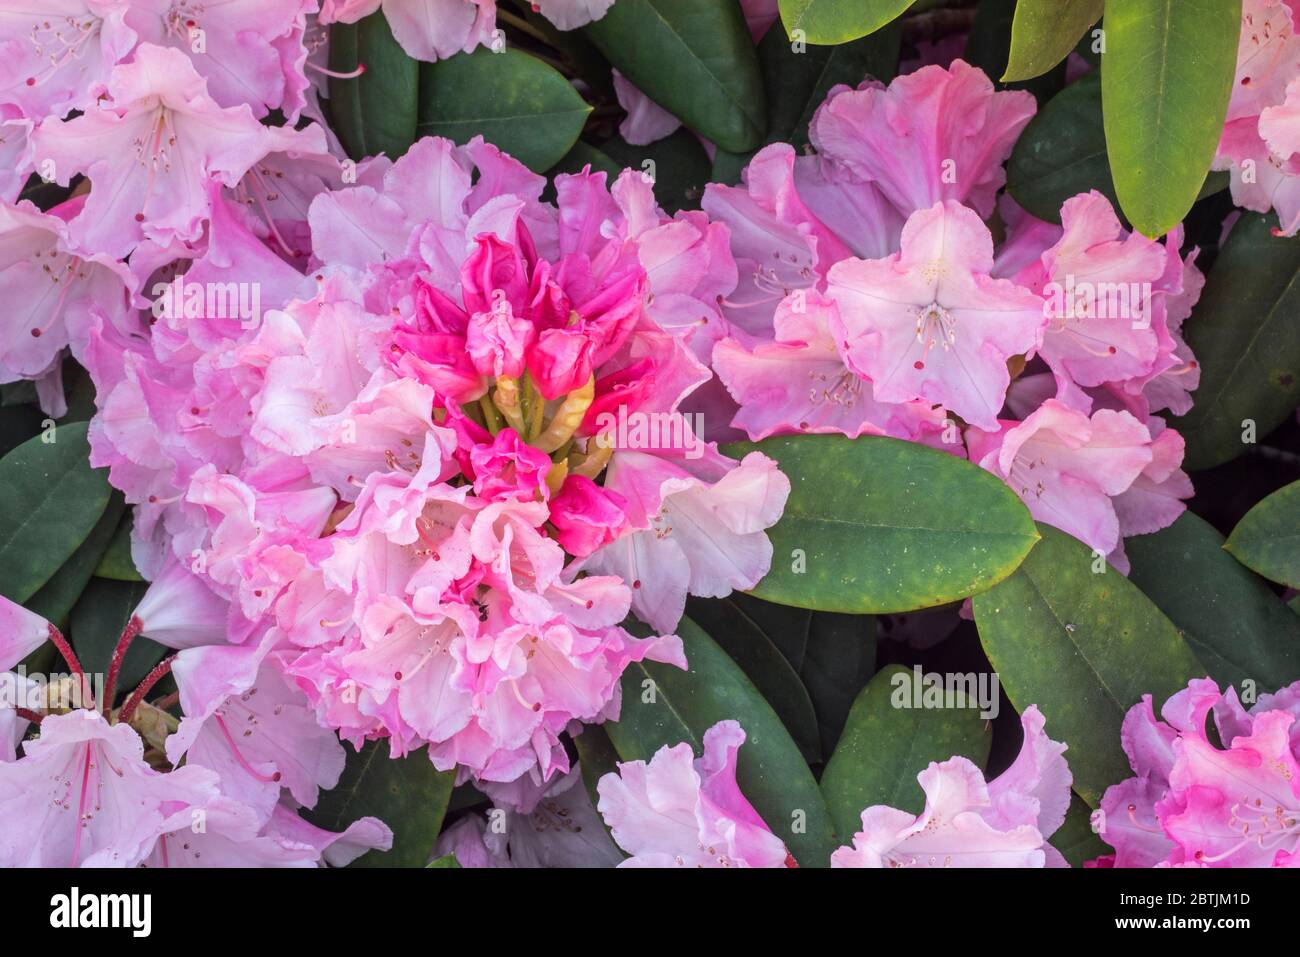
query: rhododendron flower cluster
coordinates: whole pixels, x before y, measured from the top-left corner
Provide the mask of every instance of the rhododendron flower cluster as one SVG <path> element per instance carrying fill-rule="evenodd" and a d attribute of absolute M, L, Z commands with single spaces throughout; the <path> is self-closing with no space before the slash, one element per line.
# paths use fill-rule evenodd
<path fill-rule="evenodd" d="M 1094 861 L 1094 866 L 1125 867 L 1294 867 L 1300 850 L 1300 794 L 1299 737 L 1293 728 L 1300 713 L 1300 683 L 1263 695 L 1247 710 L 1233 687 L 1224 692 L 1209 678 L 1194 680 L 1164 703 L 1158 719 L 1149 694 L 1129 710 L 1123 722 L 1122 744 L 1135 776 L 1108 788 L 1097 813 L 1097 832 L 1116 852 Z M 1210 741 L 1206 724 L 1212 713 L 1219 742 Z"/>
<path fill-rule="evenodd" d="M 463 148 L 432 138 L 421 142 L 370 184 L 317 195 L 307 216 L 317 266 L 308 279 L 272 257 L 225 199 L 209 223 L 208 246 L 185 275 L 246 275 L 262 260 L 278 304 L 255 326 L 208 314 L 164 317 L 156 324 L 151 348 L 94 321 L 85 348 L 106 413 L 92 433 L 94 456 L 139 507 L 140 563 L 163 573 L 154 587 L 190 592 L 201 586 L 231 605 L 226 640 L 286 643 L 276 657 L 284 674 L 306 691 L 322 721 L 353 742 L 387 736 L 396 755 L 428 742 L 435 764 L 499 782 L 568 766 L 558 736 L 570 722 L 617 715 L 617 680 L 628 663 L 646 655 L 684 665 L 675 637 L 636 640 L 618 624 L 633 607 L 665 632 L 674 626 L 688 592 L 716 595 L 757 582 L 772 552 L 763 530 L 778 518 L 788 486 L 772 461 L 755 452 L 737 464 L 695 435 L 679 406 L 709 375 L 691 344 L 698 331 L 673 325 L 688 309 L 706 314 L 735 273 L 715 228 L 699 217 L 670 220 L 657 212 L 646 183 L 629 172 L 609 192 L 602 173 L 559 178 L 556 208 L 538 201 L 544 181 L 480 141 Z M 670 427 L 647 432 L 612 427 L 638 417 Z M 730 558 L 724 569 L 709 562 L 718 547 Z"/>
<path fill-rule="evenodd" d="M 316 867 L 366 863 L 468 867 L 813 868 L 1280 867 L 1300 861 L 1300 682 L 1294 684 L 1299 569 L 1295 432 L 1288 240 L 1300 226 L 1300 1 L 1244 0 L 1232 90 L 1230 38 L 1201 30 L 1196 67 L 1222 73 L 1226 121 L 1193 124 L 1171 83 L 1152 92 L 1173 122 L 1134 166 L 1110 78 L 1167 23 L 1134 24 L 1100 8 L 1119 38 L 1042 54 L 1019 7 L 1004 45 L 989 6 L 924 4 L 868 37 L 860 4 L 611 0 L 0 0 L 0 831 L 0 867 Z M 1118 706 L 1131 779 L 1085 749 L 1096 703 Z M 1181 44 L 1162 42 L 1168 77 L 1189 75 Z M 1137 691 L 1187 683 L 1160 711 Z M 1209 5 L 1186 5 L 1164 19 L 1210 21 Z"/>
<path fill-rule="evenodd" d="M 318 790 L 336 785 L 345 759 L 337 737 L 316 724 L 302 699 L 270 674 L 258 675 L 257 657 L 231 647 L 219 662 L 197 651 L 165 659 L 117 709 L 110 709 L 114 683 L 139 622 L 129 626 L 115 652 L 102 699 L 97 701 L 79 660 L 56 628 L 36 615 L 0 597 L 0 668 L 10 679 L 18 662 L 47 639 L 56 643 L 72 673 L 60 689 L 46 689 L 39 702 L 7 693 L 6 713 L 15 716 L 14 726 L 5 730 L 8 755 L 0 764 L 0 862 L 3 866 L 200 867 L 223 866 L 301 867 L 326 862 L 340 866 L 372 848 L 388 849 L 393 838 L 387 826 L 371 817 L 358 820 L 341 835 L 322 830 L 298 816 L 299 800 L 314 806 Z M 174 716 L 143 701 L 148 691 L 169 669 L 174 672 L 188 711 L 178 729 Z M 11 753 L 15 737 L 20 739 L 31 721 L 40 735 L 24 743 L 22 758 Z M 7 691 L 16 691 L 22 683 L 8 682 Z"/>
<path fill-rule="evenodd" d="M 1177 519 L 1192 491 L 1181 464 L 1183 441 L 1156 412 L 1186 413 L 1199 369 L 1178 332 L 1204 282 L 1190 251 L 1184 259 L 1180 229 L 1159 243 L 1124 229 L 1106 197 L 1094 191 L 1065 202 L 1059 227 L 1035 219 L 997 192 L 1005 181 L 1004 161 L 1035 109 L 1031 95 L 996 91 L 984 73 L 957 59 L 948 67 L 928 65 L 885 86 L 872 82 L 833 89 L 809 128 L 817 154 L 798 157 L 783 143 L 763 148 L 748 165 L 743 186 L 709 185 L 702 207 L 731 228 L 732 248 L 742 276 L 737 294 L 721 303 L 732 333 L 714 347 L 713 365 L 738 406 L 732 423 L 755 439 L 793 433 L 873 434 L 920 441 L 967 457 L 1006 480 L 1040 521 L 1061 527 L 1125 569 L 1122 535 L 1154 532 Z M 1006 237 L 998 247 L 985 220 L 1000 217 Z"/>
<path fill-rule="evenodd" d="M 1259 212 L 1276 211 L 1280 220 L 1278 233 L 1293 237 L 1300 227 L 1300 131 L 1300 43 L 1296 30 L 1298 9 L 1290 0 L 1243 0 L 1236 72 L 1224 128 L 1216 153 L 1214 169 L 1230 171 L 1232 198 L 1237 205 Z"/>

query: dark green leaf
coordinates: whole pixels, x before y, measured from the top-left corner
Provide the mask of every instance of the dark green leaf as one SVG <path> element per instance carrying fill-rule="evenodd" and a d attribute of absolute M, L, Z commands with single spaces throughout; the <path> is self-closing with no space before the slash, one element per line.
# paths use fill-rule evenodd
<path fill-rule="evenodd" d="M 135 567 L 131 552 L 130 536 L 133 523 L 132 513 L 128 510 L 122 517 L 112 538 L 94 570 L 94 574 L 98 577 L 123 581 L 142 581 L 143 579 Z"/>
<path fill-rule="evenodd" d="M 916 0 L 779 0 L 780 16 L 788 32 L 793 35 L 795 29 L 804 31 L 808 43 L 825 45 L 842 44 L 872 33 L 899 17 L 913 4 Z"/>
<path fill-rule="evenodd" d="M 1272 687 L 1300 679 L 1300 619 L 1291 613 L 1267 585 L 1223 550 L 1224 536 L 1189 511 L 1168 528 L 1154 534 L 1128 538 L 1125 546 L 1132 566 L 1130 578 L 1182 631 L 1185 639 L 1216 681 L 1241 687 L 1244 679 Z M 1292 512 L 1296 543 L 1300 543 L 1300 496 L 1296 496 Z M 1270 525 L 1267 532 L 1274 533 L 1277 525 Z"/>
<path fill-rule="evenodd" d="M 1003 482 L 969 462 L 919 444 L 875 436 L 856 439 L 820 435 L 771 438 L 760 443 L 734 443 L 725 452 L 737 458 L 756 448 L 777 461 L 792 487 L 782 519 L 768 532 L 774 548 L 772 570 L 751 592 L 764 600 L 821 610 L 854 613 L 889 613 L 915 610 L 958 600 L 987 589 L 1013 572 L 1038 538 L 1026 507 Z"/>
<path fill-rule="evenodd" d="M 974 611 L 982 645 L 1010 700 L 1019 712 L 1036 703 L 1046 718 L 1048 735 L 1067 744 L 1075 790 L 1094 808 L 1106 788 L 1131 774 L 1120 744 L 1120 728 L 1125 711 L 1149 692 L 1158 704 L 1186 685 L 1187 681 L 1206 672 L 1175 626 L 1130 582 L 1109 566 L 1094 574 L 1093 550 L 1057 529 L 1040 524 L 1041 540 L 1016 572 L 992 590 L 975 597 Z"/>
<path fill-rule="evenodd" d="M 564 76 L 542 61 L 518 50 L 505 49 L 498 53 L 482 47 L 472 53 L 463 53 L 435 63 L 421 63 L 418 136 L 442 136 L 462 144 L 479 135 L 539 173 L 559 162 L 576 142 L 591 109 Z"/>
<path fill-rule="evenodd" d="M 383 152 L 396 161 L 417 138 L 417 109 L 419 101 L 419 64 L 405 53 L 393 37 L 383 11 L 378 11 L 353 24 L 336 23 L 330 27 L 329 56 L 330 69 L 347 74 L 364 65 L 364 73 L 359 77 L 348 79 L 329 78 L 329 108 L 333 128 L 349 155 L 355 160 Z"/>
<path fill-rule="evenodd" d="M 720 600 L 692 599 L 688 601 L 687 612 L 741 668 L 780 718 L 808 763 L 815 764 L 822 761 L 818 723 L 813 703 L 799 676 L 777 645 L 777 639 L 768 632 L 784 626 L 778 617 L 763 615 L 766 608 L 785 610 L 780 606 L 772 605 L 739 594 Z M 789 609 L 797 614 L 808 616 L 808 611 Z"/>
<path fill-rule="evenodd" d="M 1027 80 L 1045 73 L 1063 60 L 1070 53 L 1086 30 L 1102 16 L 1103 0 L 1018 0 L 1011 33 L 1010 53 L 1003 81 Z"/>
<path fill-rule="evenodd" d="M 0 459 L 0 487 L 6 491 L 0 504 L 0 593 L 18 603 L 26 602 L 67 561 L 95 527 L 108 504 L 110 491 L 106 471 L 90 469 L 86 423 L 59 427 L 25 442 Z"/>
<path fill-rule="evenodd" d="M 577 751 L 584 785 L 594 807 L 598 802 L 597 782 L 606 774 L 617 772 L 618 755 L 602 724 L 584 725 L 581 733 L 572 738 Z"/>
<path fill-rule="evenodd" d="M 1101 68 L 1104 123 L 1113 179 L 1126 216 L 1140 232 L 1153 237 L 1161 236 L 1183 219 L 1201 191 L 1222 133 L 1237 60 L 1237 43 L 1241 22 L 1241 0 L 1107 0 L 1105 7 L 1106 48 Z"/>
<path fill-rule="evenodd" d="M 1235 527 L 1224 546 L 1239 561 L 1270 580 L 1300 589 L 1300 482 L 1295 482 L 1273 493 L 1254 506 Z"/>
<path fill-rule="evenodd" d="M 401 868 L 424 867 L 432 851 L 440 830 L 455 779 L 455 771 L 440 772 L 435 769 L 424 749 L 411 752 L 400 758 L 390 758 L 389 742 L 385 739 L 369 742 L 358 752 L 348 749 L 347 762 L 337 788 L 321 794 L 317 807 L 304 815 L 315 825 L 333 831 L 342 831 L 361 817 L 372 816 L 384 822 L 393 831 L 393 847 L 387 852 L 371 850 L 353 862 L 351 866 Z"/>
<path fill-rule="evenodd" d="M 1192 410 L 1172 423 L 1187 440 L 1185 468 L 1207 468 L 1231 460 L 1246 450 L 1248 440 L 1261 438 L 1289 417 L 1300 402 L 1300 324 L 1294 320 L 1300 307 L 1300 243 L 1272 235 L 1275 217 L 1246 212 L 1232 229 L 1209 276 L 1205 290 L 1184 327 L 1184 334 L 1200 366 L 1201 376 Z"/>
<path fill-rule="evenodd" d="M 126 509 L 120 493 L 114 493 L 99 520 L 88 536 L 72 555 L 25 605 L 62 629 L 73 607 L 89 582 L 99 562 L 107 549 Z"/>
<path fill-rule="evenodd" d="M 988 758 L 991 742 L 990 722 L 981 717 L 978 705 L 961 698 L 950 707 L 913 707 L 914 695 L 920 696 L 925 689 L 911 669 L 894 664 L 881 670 L 855 700 L 840 740 L 823 773 L 821 785 L 837 831 L 847 843 L 852 834 L 861 829 L 860 813 L 869 806 L 885 805 L 918 814 L 926 802 L 916 776 L 930 764 L 961 755 L 983 768 Z"/>
<path fill-rule="evenodd" d="M 724 150 L 741 153 L 758 147 L 766 133 L 766 106 L 757 57 L 739 4 L 732 0 L 620 0 L 600 19 L 585 28 L 587 34 L 616 69 L 653 101 Z"/>
<path fill-rule="evenodd" d="M 603 725 L 622 761 L 649 760 L 659 748 L 686 742 L 700 755 L 704 733 L 721 719 L 737 720 L 748 736 L 739 754 L 737 778 L 740 788 L 774 833 L 784 841 L 802 867 L 826 867 L 836 844 L 828 812 L 813 775 L 780 719 L 741 670 L 702 629 L 684 617 L 676 630 L 683 640 L 689 671 L 652 662 L 633 663 L 622 678 L 622 707 L 619 721 Z"/>

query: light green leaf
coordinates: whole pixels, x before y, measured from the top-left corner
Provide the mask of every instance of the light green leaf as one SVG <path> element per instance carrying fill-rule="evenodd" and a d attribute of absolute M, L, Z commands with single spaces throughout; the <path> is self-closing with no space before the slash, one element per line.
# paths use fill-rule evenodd
<path fill-rule="evenodd" d="M 1148 692 L 1158 704 L 1206 671 L 1173 624 L 1136 586 L 1110 567 L 1095 574 L 1092 550 L 1063 532 L 1040 523 L 1043 538 L 1013 576 L 974 599 L 974 611 L 982 645 L 1014 707 L 1021 712 L 1034 703 L 1045 716 L 1050 737 L 1066 742 L 1075 791 L 1095 808 L 1105 788 L 1132 774 L 1120 744 L 1120 729 L 1125 712 Z"/>
<path fill-rule="evenodd" d="M 124 581 L 143 581 L 143 578 L 135 567 L 131 552 L 131 531 L 133 524 L 132 512 L 128 509 L 121 518 L 112 538 L 94 570 L 95 577 Z"/>
<path fill-rule="evenodd" d="M 918 814 L 926 801 L 916 776 L 929 765 L 960 754 L 983 769 L 991 746 L 990 722 L 980 717 L 979 706 L 961 699 L 951 707 L 912 707 L 915 694 L 923 693 L 912 670 L 898 665 L 882 668 L 855 700 L 841 736 L 822 776 L 821 787 L 838 833 L 846 844 L 860 827 L 860 813 L 869 806 L 885 805 Z"/>
<path fill-rule="evenodd" d="M 820 610 L 853 613 L 888 613 L 910 611 L 956 601 L 989 588 L 1013 572 L 1038 538 L 1027 508 L 1002 481 L 969 462 L 919 444 L 870 435 L 853 440 L 835 435 L 777 437 L 758 443 L 735 443 L 724 450 L 736 459 L 755 449 L 775 459 L 793 486 L 782 519 L 768 532 L 774 549 L 771 571 L 751 592 L 764 600 Z"/>
<path fill-rule="evenodd" d="M 1105 7 L 1106 50 L 1102 58 L 1101 76 L 1105 133 L 1112 174 L 1123 211 L 1136 229 L 1151 237 L 1159 237 L 1183 220 L 1202 188 L 1223 129 L 1237 58 L 1237 40 L 1241 23 L 1241 0 L 1107 0 Z"/>
<path fill-rule="evenodd" d="M 1018 0 L 1012 26 L 1009 61 L 1001 80 L 1005 82 L 1031 79 L 1050 70 L 1071 52 L 1085 31 L 1102 16 L 1103 0 Z"/>
<path fill-rule="evenodd" d="M 806 43 L 826 45 L 843 44 L 872 33 L 901 16 L 916 0 L 778 0 L 781 19 L 788 33 L 793 36 L 796 30 L 803 31 Z"/>

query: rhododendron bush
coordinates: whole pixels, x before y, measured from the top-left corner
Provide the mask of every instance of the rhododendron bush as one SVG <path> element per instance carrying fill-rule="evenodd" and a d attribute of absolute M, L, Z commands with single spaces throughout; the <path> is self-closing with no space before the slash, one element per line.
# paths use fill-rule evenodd
<path fill-rule="evenodd" d="M 1300 862 L 1300 328 L 1300 4 L 1294 0 L 920 0 L 229 0 L 0 0 L 0 865 L 15 867 L 1288 867 Z"/>

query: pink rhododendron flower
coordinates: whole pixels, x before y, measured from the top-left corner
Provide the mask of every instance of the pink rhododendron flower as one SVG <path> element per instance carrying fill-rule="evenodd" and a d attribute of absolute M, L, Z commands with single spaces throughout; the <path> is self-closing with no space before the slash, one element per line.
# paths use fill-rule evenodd
<path fill-rule="evenodd" d="M 1259 212 L 1278 211 L 1281 235 L 1292 236 L 1300 226 L 1300 166 L 1293 162 L 1296 140 L 1297 118 L 1292 93 L 1296 88 L 1293 81 L 1300 77 L 1300 39 L 1295 30 L 1295 9 L 1287 0 L 1244 0 L 1236 70 L 1224 128 L 1212 168 L 1230 171 L 1232 197 L 1235 204 Z"/>
<path fill-rule="evenodd" d="M 191 827 L 194 811 L 217 797 L 216 773 L 195 765 L 160 774 L 144 762 L 142 740 L 128 725 L 110 723 L 96 711 L 80 710 L 63 715 L 48 715 L 41 721 L 39 738 L 25 743 L 22 759 L 0 764 L 0 860 L 7 866 L 134 866 L 142 862 L 162 834 Z"/>
<path fill-rule="evenodd" d="M 1115 849 L 1112 866 L 1292 867 L 1300 850 L 1300 793 L 1295 726 L 1300 707 L 1300 685 L 1287 686 L 1274 695 L 1262 695 L 1249 712 L 1242 707 L 1233 688 L 1223 694 L 1209 678 L 1195 680 L 1164 703 L 1161 720 L 1156 719 L 1149 694 L 1130 709 L 1123 724 L 1122 743 L 1136 776 L 1107 789 L 1102 802 L 1099 835 Z M 1222 747 L 1208 740 L 1206 722 L 1212 710 Z"/>
<path fill-rule="evenodd" d="M 37 377 L 47 371 L 71 342 L 79 355 L 83 349 L 84 309 L 92 302 L 125 331 L 138 324 L 134 317 L 128 318 L 128 301 L 134 282 L 127 268 L 112 258 L 98 254 L 80 254 L 70 251 L 68 220 L 78 216 L 85 201 L 78 196 L 44 214 L 28 201 L 0 207 L 0 293 L 8 304 L 0 324 L 0 381 Z"/>
<path fill-rule="evenodd" d="M 1103 554 L 1111 554 L 1120 544 L 1120 525 L 1113 498 L 1129 490 L 1154 459 L 1151 431 L 1128 412 L 1102 409 L 1089 416 L 1050 398 L 1022 422 L 1003 422 L 998 433 L 967 432 L 972 461 L 1005 479 L 1037 519 L 1062 529 Z"/>
<path fill-rule="evenodd" d="M 72 109 L 85 109 L 93 101 L 92 89 L 108 80 L 111 69 L 130 55 L 138 38 L 126 21 L 131 5 L 123 0 L 46 0 L 37 6 L 21 0 L 4 0 L 0 7 L 0 103 L 16 106 L 26 117 L 36 120 L 49 116 L 60 118 Z"/>
<path fill-rule="evenodd" d="M 433 61 L 449 57 L 459 52 L 469 52 L 481 45 L 490 44 L 495 26 L 495 0 L 323 0 L 319 22 L 326 24 L 335 22 L 354 23 L 382 8 L 394 37 L 408 55 L 418 60 Z"/>
<path fill-rule="evenodd" d="M 76 249 L 122 257 L 145 238 L 160 242 L 197 240 L 210 209 L 204 185 L 213 176 L 232 187 L 269 150 L 269 135 L 246 104 L 223 109 L 213 101 L 188 57 L 178 51 L 146 45 L 138 49 L 132 62 L 115 67 L 106 85 L 109 98 L 68 122 L 46 118 L 34 132 L 32 146 L 37 164 L 51 162 L 59 184 L 68 185 L 74 173 L 86 173 L 93 187 L 82 211 L 68 222 L 69 240 Z"/>
<path fill-rule="evenodd" d="M 605 774 L 598 783 L 599 800 L 597 806 L 618 845 L 631 856 L 619 865 L 633 867 L 770 867 L 793 866 L 793 859 L 783 843 L 768 827 L 741 792 L 735 779 L 737 755 L 746 737 L 738 722 L 727 720 L 716 724 L 704 733 L 702 757 L 695 758 L 688 743 L 661 747 L 649 761 L 620 762 L 617 773 Z"/>
<path fill-rule="evenodd" d="M 1032 704 L 1020 717 L 1024 738 L 1019 754 L 1010 768 L 988 783 L 979 768 L 962 756 L 931 764 L 917 776 L 927 800 L 920 816 L 878 804 L 862 811 L 862 830 L 854 835 L 852 845 L 840 848 L 831 857 L 831 867 L 1021 867 L 1066 866 L 1063 857 L 1046 841 L 1064 821 L 1069 802 L 1072 777 L 1063 756 L 1066 746 L 1049 738 L 1044 731 L 1045 719 Z"/>
<path fill-rule="evenodd" d="M 286 107 L 286 81 L 293 68 L 290 61 L 302 52 L 302 26 L 308 13 L 316 11 L 315 0 L 281 0 L 269 4 L 258 0 L 232 0 L 217 4 L 178 5 L 172 0 L 133 0 L 128 5 L 124 22 L 143 43 L 176 48 L 190 57 L 197 72 L 207 80 L 207 91 L 220 107 L 235 107 L 246 103 L 259 118 L 272 109 Z M 298 118 L 293 108 L 284 110 L 291 123 Z"/>
<path fill-rule="evenodd" d="M 34 701 L 5 701 L 4 746 L 0 748 L 0 859 L 7 866 L 316 866 L 322 859 L 339 865 L 370 848 L 390 848 L 392 832 L 374 818 L 363 818 L 339 836 L 311 826 L 282 802 L 282 778 L 294 798 L 309 807 L 316 803 L 318 785 L 333 786 L 343 765 L 342 749 L 336 737 L 314 721 L 299 692 L 289 689 L 273 670 L 258 669 L 275 637 L 247 651 L 229 646 L 192 651 L 178 674 L 187 715 L 180 721 L 143 699 L 178 658 L 164 659 L 117 708 L 115 686 L 126 653 L 144 625 L 132 617 L 115 648 L 104 685 L 91 686 L 74 651 L 56 628 L 34 614 L 0 598 L 0 622 L 9 641 L 0 655 L 3 664 L 48 638 L 72 670 L 71 685 L 47 690 Z M 8 742 L 34 731 L 22 744 L 21 758 Z"/>
<path fill-rule="evenodd" d="M 1021 131 L 1035 113 L 1034 97 L 1022 91 L 995 92 L 991 80 L 980 70 L 958 59 L 950 67 L 928 66 L 895 79 L 887 88 L 871 80 L 854 90 L 837 86 L 816 113 L 809 133 L 819 153 L 845 166 L 862 178 L 877 183 L 887 199 L 906 216 L 948 199 L 970 205 L 984 218 L 992 213 L 996 194 L 1006 180 L 1002 165 Z"/>
<path fill-rule="evenodd" d="M 981 428 L 994 428 L 1010 379 L 1005 360 L 1035 350 L 1042 341 L 1044 321 L 1042 299 L 1012 281 L 992 278 L 993 246 L 989 232 L 973 211 L 950 200 L 912 214 L 903 230 L 901 251 L 884 260 L 844 260 L 828 272 L 828 294 L 838 307 L 835 334 L 847 363 L 871 381 L 876 399 L 898 403 L 919 399 L 944 406 Z"/>

